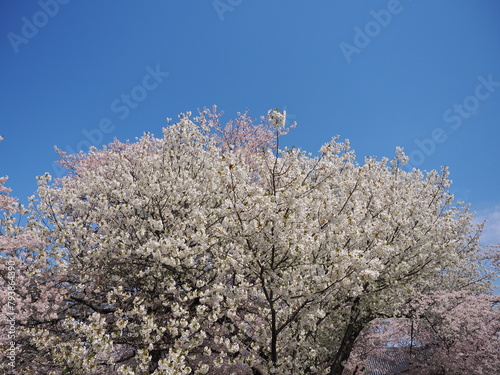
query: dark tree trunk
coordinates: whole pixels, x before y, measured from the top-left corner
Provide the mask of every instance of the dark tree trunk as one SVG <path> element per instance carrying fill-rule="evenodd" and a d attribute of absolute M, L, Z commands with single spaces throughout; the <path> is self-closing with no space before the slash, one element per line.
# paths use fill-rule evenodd
<path fill-rule="evenodd" d="M 350 320 L 343 337 L 339 349 L 335 354 L 330 369 L 329 375 L 342 375 L 345 366 L 344 365 L 349 358 L 357 338 L 367 323 L 369 323 L 371 319 L 367 316 L 363 317 L 358 306 L 361 297 L 357 297 L 353 302 L 353 306 L 351 308 Z"/>
<path fill-rule="evenodd" d="M 333 362 L 331 366 L 329 375 L 342 375 L 344 368 L 344 364 L 349 358 L 351 352 L 354 346 L 356 340 L 358 336 L 364 327 L 360 322 L 351 322 L 348 326 L 342 339 L 340 347 L 336 353 L 334 357 Z"/>

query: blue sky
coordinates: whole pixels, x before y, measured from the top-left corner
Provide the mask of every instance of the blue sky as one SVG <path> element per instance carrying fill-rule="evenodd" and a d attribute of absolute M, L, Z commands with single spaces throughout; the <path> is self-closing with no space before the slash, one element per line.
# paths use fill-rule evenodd
<path fill-rule="evenodd" d="M 404 147 L 414 166 L 428 170 L 449 166 L 456 198 L 471 203 L 479 218 L 488 220 L 484 242 L 500 242 L 500 147 L 500 2 L 493 0 L 414 1 L 408 0 L 371 1 L 225 0 L 189 1 L 182 0 L 116 1 L 43 0 L 39 1 L 2 0 L 0 4 L 0 134 L 5 138 L 0 144 L 0 175 L 9 175 L 8 185 L 22 202 L 37 189 L 35 176 L 48 172 L 56 176 L 54 144 L 66 151 L 87 150 L 89 145 L 101 146 L 116 137 L 121 140 L 133 139 L 147 131 L 159 135 L 167 117 L 177 118 L 179 113 L 217 104 L 229 116 L 247 109 L 255 119 L 272 108 L 286 109 L 299 126 L 282 140 L 282 145 L 297 146 L 313 152 L 337 134 L 350 140 L 358 155 L 393 156 L 396 145 Z"/>

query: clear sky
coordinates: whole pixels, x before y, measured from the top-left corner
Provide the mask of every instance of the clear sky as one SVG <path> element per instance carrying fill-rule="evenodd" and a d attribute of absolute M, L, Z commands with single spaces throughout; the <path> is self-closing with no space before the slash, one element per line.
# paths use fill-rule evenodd
<path fill-rule="evenodd" d="M 35 176 L 48 172 L 58 177 L 54 144 L 66 151 L 88 150 L 89 145 L 101 146 L 117 138 L 121 140 L 134 139 L 146 131 L 159 135 L 167 117 L 176 118 L 179 113 L 217 104 L 229 117 L 247 109 L 255 119 L 272 108 L 285 109 L 298 126 L 282 140 L 282 145 L 295 146 L 314 152 L 335 135 L 349 139 L 359 157 L 370 155 L 393 157 L 396 145 L 404 147 L 414 166 L 428 170 L 449 166 L 456 198 L 471 203 L 479 218 L 488 219 L 484 242 L 500 242 L 500 147 L 500 3 L 496 0 L 401 1 L 395 0 L 372 1 L 226 0 L 188 1 L 184 0 L 114 1 L 43 0 L 37 1 L 1 0 L 0 5 L 0 134 L 5 138 L 0 144 L 0 176 L 9 175 L 8 185 L 22 202 L 37 189 Z"/>

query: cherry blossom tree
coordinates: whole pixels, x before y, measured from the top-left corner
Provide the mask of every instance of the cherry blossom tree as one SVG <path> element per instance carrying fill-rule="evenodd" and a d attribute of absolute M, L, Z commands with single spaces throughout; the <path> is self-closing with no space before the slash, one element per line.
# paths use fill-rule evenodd
<path fill-rule="evenodd" d="M 204 110 L 197 118 L 181 114 L 179 122 L 165 128 L 161 139 L 148 134 L 133 142 L 114 142 L 102 149 L 91 149 L 88 154 L 62 155 L 62 163 L 69 175 L 52 182 L 49 174 L 39 178 L 38 198 L 28 225 L 43 241 L 37 248 L 37 259 L 45 259 L 47 264 L 37 263 L 30 275 L 34 286 L 50 287 L 56 297 L 49 312 L 26 321 L 26 331 L 43 364 L 55 374 L 217 374 L 222 372 L 246 374 L 342 374 L 358 340 L 376 319 L 402 318 L 411 302 L 433 293 L 461 288 L 483 289 L 476 260 L 479 250 L 477 231 L 467 205 L 455 203 L 449 191 L 450 182 L 446 168 L 440 172 L 403 171 L 407 158 L 400 148 L 392 160 L 368 158 L 360 165 L 348 142 L 329 141 L 315 157 L 299 149 L 279 149 L 278 138 L 285 133 L 286 114 L 275 110 L 256 126 L 245 113 L 224 127 L 219 124 L 220 113 Z"/>
<path fill-rule="evenodd" d="M 500 345 L 500 296 L 489 293 L 480 293 L 464 288 L 453 288 L 456 290 L 440 291 L 424 295 L 409 306 L 414 325 L 414 335 L 416 340 L 425 345 L 425 350 L 414 351 L 420 357 L 420 361 L 413 361 L 411 369 L 415 373 L 425 372 L 439 374 L 496 374 L 500 369 L 500 353 L 498 349 Z M 482 260 L 491 261 L 493 269 L 489 278 L 493 280 L 498 273 L 498 247 L 493 245 L 489 250 L 478 256 Z"/>
<path fill-rule="evenodd" d="M 376 319 L 360 334 L 346 367 L 348 374 L 356 374 L 363 369 L 373 370 L 374 366 L 383 367 L 389 372 L 393 373 L 400 363 L 405 374 L 428 374 L 432 375 L 455 374 L 496 374 L 500 369 L 500 354 L 498 350 L 500 343 L 500 298 L 492 293 L 488 280 L 493 280 L 498 273 L 499 246 L 492 245 L 487 251 L 478 254 L 478 261 L 488 262 L 490 271 L 477 266 L 472 284 L 456 274 L 447 276 L 440 289 L 414 296 L 407 304 L 399 317 Z"/>
<path fill-rule="evenodd" d="M 0 353 L 0 371 L 5 374 L 18 373 L 22 369 L 29 374 L 32 369 L 35 373 L 43 368 L 39 363 L 31 363 L 33 359 L 42 360 L 40 352 L 31 345 L 29 336 L 25 328 L 34 319 L 44 316 L 44 321 L 54 316 L 52 306 L 57 306 L 62 302 L 62 298 L 54 291 L 54 279 L 48 273 L 42 274 L 47 268 L 47 253 L 37 253 L 35 249 L 40 243 L 36 230 L 19 226 L 16 217 L 27 212 L 22 206 L 17 204 L 17 200 L 9 195 L 12 190 L 4 186 L 8 178 L 3 176 L 0 180 L 0 211 L 3 216 L 0 220 L 0 292 L 1 314 L 0 325 L 1 329 L 0 344 L 2 349 Z"/>
<path fill-rule="evenodd" d="M 371 363 L 377 362 L 389 367 L 399 363 L 405 374 L 453 375 L 464 374 L 496 374 L 500 368 L 500 356 L 498 349 L 500 342 L 500 313 L 498 296 L 483 293 L 478 295 L 461 291 L 455 292 L 440 292 L 422 296 L 412 307 L 406 318 L 396 318 L 376 320 L 361 334 L 347 366 L 350 374 L 355 374 L 360 369 L 369 368 Z"/>
<path fill-rule="evenodd" d="M 439 374 L 496 374 L 500 368 L 500 354 L 498 350 L 500 346 L 500 311 L 499 307 L 500 299 L 496 296 L 483 294 L 479 295 L 468 295 L 462 292 L 456 292 L 435 296 L 431 299 L 427 299 L 427 306 L 421 306 L 422 311 L 419 313 L 415 330 L 417 340 L 426 344 L 426 350 L 421 350 L 420 359 L 414 366 L 417 371 Z"/>

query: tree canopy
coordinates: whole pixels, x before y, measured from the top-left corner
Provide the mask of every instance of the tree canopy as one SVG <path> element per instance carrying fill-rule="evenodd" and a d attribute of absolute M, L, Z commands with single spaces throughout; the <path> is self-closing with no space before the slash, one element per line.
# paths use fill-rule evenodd
<path fill-rule="evenodd" d="M 165 128 L 161 139 L 148 134 L 133 142 L 113 142 L 105 147 L 76 155 L 60 154 L 67 175 L 53 182 L 49 174 L 39 177 L 39 188 L 28 209 L 28 222 L 24 228 L 17 227 L 9 213 L 2 222 L 2 300 L 15 299 L 17 334 L 17 367 L 11 368 L 5 359 L 2 370 L 54 374 L 220 374 L 340 374 L 359 369 L 374 327 L 392 320 L 391 330 L 411 318 L 451 333 L 450 321 L 438 321 L 450 300 L 439 307 L 429 302 L 460 291 L 472 298 L 489 289 L 480 264 L 479 229 L 467 205 L 454 202 L 447 171 L 404 170 L 407 158 L 399 147 L 393 159 L 369 157 L 359 164 L 347 141 L 332 140 L 323 146 L 316 157 L 298 148 L 279 149 L 277 139 L 287 132 L 285 113 L 273 110 L 257 124 L 244 113 L 222 127 L 217 109 L 201 111 L 199 116 L 181 115 L 178 122 Z M 8 262 L 12 262 L 17 287 L 8 293 Z M 431 344 L 443 336 L 438 329 L 426 339 Z M 11 209 L 12 201 L 1 195 L 2 209 Z M 492 307 L 490 320 L 498 318 L 498 311 Z M 488 334 L 499 337 L 490 324 Z"/>

